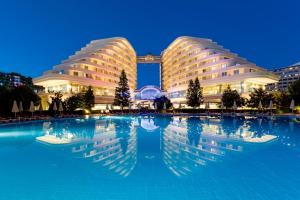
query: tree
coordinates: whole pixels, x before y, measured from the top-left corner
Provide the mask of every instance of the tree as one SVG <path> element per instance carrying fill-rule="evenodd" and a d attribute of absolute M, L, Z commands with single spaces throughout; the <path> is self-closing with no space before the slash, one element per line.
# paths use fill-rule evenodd
<path fill-rule="evenodd" d="M 22 101 L 23 106 L 25 110 L 28 110 L 30 106 L 31 101 L 33 101 L 34 104 L 37 105 L 39 104 L 41 99 L 40 98 L 33 90 L 33 89 L 28 86 L 24 86 L 26 85 L 22 86 L 16 87 L 11 90 L 13 99 L 19 102 L 20 101 Z"/>
<path fill-rule="evenodd" d="M 172 103 L 171 103 L 170 99 L 169 99 L 165 96 L 163 94 L 163 96 L 155 98 L 153 104 L 156 105 L 157 110 L 161 110 L 164 109 L 164 105 L 166 105 L 167 110 L 168 109 L 172 107 Z"/>
<path fill-rule="evenodd" d="M 263 107 L 268 107 L 270 102 L 270 100 L 274 101 L 274 99 L 273 95 L 268 93 L 268 92 L 261 88 L 256 89 L 255 87 L 252 92 L 249 94 L 250 98 L 247 103 L 249 107 L 256 108 L 258 108 L 260 100 L 261 102 Z"/>
<path fill-rule="evenodd" d="M 291 97 L 287 92 L 283 91 L 275 91 L 277 92 L 273 92 L 272 95 L 274 99 L 274 105 L 278 108 L 282 109 L 286 109 L 289 108 L 291 101 Z"/>
<path fill-rule="evenodd" d="M 11 110 L 13 103 L 13 98 L 11 92 L 11 90 L 6 87 L 2 86 L 0 86 L 0 114 L 5 115 L 10 115 L 8 114 L 12 111 Z"/>
<path fill-rule="evenodd" d="M 203 103 L 203 99 L 202 90 L 200 84 L 200 80 L 199 82 L 198 76 L 195 80 L 194 85 L 194 89 L 195 97 L 197 101 L 195 101 L 196 103 L 196 107 L 198 107 L 202 104 L 200 103 Z"/>
<path fill-rule="evenodd" d="M 63 107 L 65 107 L 63 102 L 62 100 L 63 94 L 60 92 L 56 92 L 55 91 L 54 96 L 51 97 L 51 103 L 49 107 L 49 111 L 53 111 L 54 104 L 55 102 L 57 109 L 61 101 L 63 103 Z"/>
<path fill-rule="evenodd" d="M 289 86 L 288 90 L 292 99 L 294 99 L 296 105 L 300 104 L 300 79 L 298 79 L 298 80 L 293 83 L 293 84 Z"/>
<path fill-rule="evenodd" d="M 89 85 L 88 89 L 83 96 L 84 106 L 86 109 L 91 110 L 92 106 L 93 107 L 95 103 L 95 97 L 93 93 L 92 87 L 90 86 Z"/>
<path fill-rule="evenodd" d="M 130 100 L 130 91 L 128 83 L 128 80 L 126 74 L 124 70 L 123 69 L 120 75 L 120 79 L 118 85 L 115 89 L 115 92 L 114 105 L 121 106 L 123 108 L 125 106 L 129 106 Z"/>
<path fill-rule="evenodd" d="M 192 106 L 194 101 L 193 94 L 194 83 L 192 79 L 188 81 L 190 82 L 189 83 L 186 97 L 187 101 L 187 105 L 190 106 Z"/>
<path fill-rule="evenodd" d="M 40 101 L 40 97 L 29 87 L 24 85 L 25 86 L 13 87 L 5 87 L 1 86 L 0 89 L 0 103 L 1 101 L 0 108 L 0 113 L 4 115 L 8 115 L 11 113 L 11 109 L 13 104 L 14 99 L 15 100 L 19 103 L 21 100 L 23 105 L 24 110 L 28 110 L 30 106 L 30 102 L 33 101 L 34 105 L 38 105 Z"/>
<path fill-rule="evenodd" d="M 70 97 L 68 97 L 65 101 L 66 109 L 69 111 L 75 111 L 75 110 L 80 108 L 84 108 L 84 103 L 83 96 L 81 94 L 78 94 L 74 95 Z"/>
<path fill-rule="evenodd" d="M 222 101 L 224 106 L 226 109 L 231 108 L 233 107 L 234 103 L 235 100 L 237 107 L 240 107 L 245 105 L 245 99 L 241 97 L 239 93 L 235 90 L 232 90 L 229 85 L 224 91 L 222 95 L 221 101 Z"/>
<path fill-rule="evenodd" d="M 187 105 L 192 107 L 195 108 L 200 106 L 203 102 L 203 98 L 202 91 L 198 77 L 197 77 L 193 83 L 193 80 L 190 80 L 189 83 L 186 97 L 187 101 Z"/>

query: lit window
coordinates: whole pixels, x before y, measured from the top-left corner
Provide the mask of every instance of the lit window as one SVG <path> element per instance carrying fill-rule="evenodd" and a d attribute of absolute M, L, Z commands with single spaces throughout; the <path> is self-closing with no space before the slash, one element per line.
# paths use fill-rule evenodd
<path fill-rule="evenodd" d="M 228 65 L 229 64 L 225 63 L 221 65 L 222 70 L 223 69 L 227 67 Z"/>

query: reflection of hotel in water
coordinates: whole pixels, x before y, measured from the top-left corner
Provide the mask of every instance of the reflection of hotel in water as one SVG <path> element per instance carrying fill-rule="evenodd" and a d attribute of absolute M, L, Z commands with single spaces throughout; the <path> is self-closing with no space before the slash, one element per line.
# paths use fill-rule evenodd
<path fill-rule="evenodd" d="M 192 172 L 201 165 L 205 165 L 209 162 L 216 162 L 226 155 L 227 152 L 243 152 L 245 143 L 255 143 L 266 142 L 275 139 L 275 136 L 265 135 L 258 139 L 253 137 L 253 132 L 249 131 L 246 126 L 239 126 L 229 134 L 225 131 L 224 127 L 222 127 L 220 119 L 204 119 L 204 122 L 199 122 L 194 128 L 203 130 L 201 134 L 193 129 L 189 131 L 187 120 L 186 118 L 175 118 L 173 122 L 166 128 L 163 137 L 163 145 L 162 149 L 163 153 L 163 161 L 174 174 L 178 176 L 186 175 Z M 235 122 L 236 119 L 233 119 L 233 125 Z"/>
<path fill-rule="evenodd" d="M 55 144 L 67 144 L 71 145 L 71 152 L 78 157 L 86 159 L 124 177 L 128 176 L 133 170 L 137 163 L 137 139 L 136 128 L 140 127 L 150 132 L 160 129 L 162 134 L 160 139 L 161 141 L 161 158 L 166 165 L 175 175 L 180 176 L 189 174 L 210 162 L 215 162 L 221 160 L 224 156 L 230 152 L 240 152 L 244 151 L 246 145 L 252 143 L 262 143 L 274 140 L 276 136 L 262 134 L 258 138 L 256 135 L 258 130 L 251 130 L 249 126 L 242 120 L 237 119 L 223 120 L 216 118 L 186 118 L 174 117 L 169 124 L 166 124 L 165 129 L 154 121 L 151 117 L 141 117 L 128 120 L 126 124 L 121 123 L 125 120 L 112 117 L 108 119 L 93 120 L 96 128 L 88 131 L 86 136 L 78 134 L 80 132 L 86 131 L 87 127 L 83 127 L 87 120 L 78 121 L 77 127 L 77 137 L 73 130 L 65 126 L 51 128 L 51 124 L 45 124 L 46 135 L 38 138 L 39 141 Z M 126 126 L 127 130 L 122 132 Z M 58 136 L 57 133 L 64 133 Z M 142 155 L 141 159 L 145 159 Z M 261 121 L 256 122 L 261 124 Z"/>
<path fill-rule="evenodd" d="M 76 134 L 68 143 L 71 143 L 71 151 L 76 155 L 81 158 L 88 159 L 92 161 L 93 163 L 98 164 L 120 175 L 125 177 L 129 175 L 134 168 L 136 164 L 137 160 L 137 151 L 136 132 L 135 127 L 131 126 L 129 132 L 119 136 L 116 135 L 116 125 L 113 123 L 108 123 L 104 120 L 95 120 L 95 128 L 94 133 L 90 133 L 94 136 L 90 137 L 82 138 L 83 137 L 76 138 Z"/>

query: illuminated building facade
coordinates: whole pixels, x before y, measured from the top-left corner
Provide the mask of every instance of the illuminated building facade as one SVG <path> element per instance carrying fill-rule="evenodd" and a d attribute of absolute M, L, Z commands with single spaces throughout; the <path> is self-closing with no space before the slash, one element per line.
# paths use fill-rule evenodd
<path fill-rule="evenodd" d="M 259 67 L 252 63 L 242 58 L 226 49 L 209 39 L 189 37 L 180 37 L 173 41 L 169 46 L 162 54 L 161 74 L 162 84 L 162 89 L 166 90 L 173 102 L 185 102 L 185 98 L 189 80 L 194 79 L 198 77 L 203 88 L 203 93 L 206 102 L 220 102 L 220 98 L 224 90 L 228 85 L 233 89 L 237 90 L 243 97 L 248 97 L 249 92 L 254 88 L 264 87 L 268 84 L 277 82 L 277 76 L 271 72 Z"/>
<path fill-rule="evenodd" d="M 155 87 L 151 86 L 146 86 L 140 90 L 136 90 L 137 80 L 137 63 L 145 64 L 149 64 L 153 63 L 160 64 L 160 89 L 159 93 L 168 96 L 175 105 L 186 101 L 186 94 L 189 80 L 199 78 L 206 102 L 214 103 L 218 103 L 224 90 L 229 86 L 233 89 L 237 90 L 242 96 L 247 98 L 249 93 L 255 88 L 264 88 L 268 84 L 276 83 L 278 79 L 275 74 L 257 66 L 233 53 L 209 39 L 189 37 L 184 36 L 178 38 L 173 42 L 162 52 L 160 56 L 155 56 L 150 54 L 143 56 L 137 56 L 130 43 L 124 38 L 119 37 L 92 41 L 92 42 L 59 65 L 55 66 L 53 70 L 45 72 L 43 76 L 34 79 L 34 83 L 45 87 L 45 93 L 60 91 L 67 95 L 84 91 L 89 86 L 93 87 L 96 98 L 95 104 L 103 104 L 102 107 L 105 108 L 106 104 L 111 104 L 113 100 L 115 88 L 119 80 L 119 76 L 122 69 L 125 69 L 128 78 L 133 100 L 136 102 L 143 100 L 141 97 L 148 92 L 147 100 L 154 98 L 156 94 Z"/>
<path fill-rule="evenodd" d="M 130 43 L 124 38 L 116 37 L 114 38 L 102 39 L 93 41 L 60 64 L 56 66 L 51 70 L 46 72 L 40 77 L 34 79 L 34 84 L 45 87 L 45 93 L 48 94 L 59 91 L 63 93 L 66 97 L 71 94 L 83 92 L 90 86 L 92 86 L 96 98 L 95 101 L 96 104 L 102 103 L 109 104 L 113 102 L 115 88 L 118 83 L 120 74 L 123 68 L 126 72 L 130 88 L 133 92 L 136 88 L 137 67 L 136 60 L 136 54 Z"/>
<path fill-rule="evenodd" d="M 279 80 L 278 83 L 269 84 L 267 87 L 268 87 L 268 90 L 274 90 L 287 91 L 289 86 L 299 79 L 300 77 L 300 62 L 299 62 L 287 67 L 277 68 L 279 69 L 274 69 L 273 72 L 279 76 Z"/>

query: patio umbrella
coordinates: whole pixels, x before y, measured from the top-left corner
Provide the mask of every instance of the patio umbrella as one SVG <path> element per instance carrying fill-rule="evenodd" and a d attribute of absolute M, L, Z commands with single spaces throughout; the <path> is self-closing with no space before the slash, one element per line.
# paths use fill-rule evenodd
<path fill-rule="evenodd" d="M 262 107 L 262 103 L 263 102 L 259 101 L 258 109 L 260 110 L 264 107 Z"/>
<path fill-rule="evenodd" d="M 23 112 L 23 106 L 22 101 L 20 101 L 19 106 L 19 112 Z"/>
<path fill-rule="evenodd" d="M 234 99 L 233 108 L 232 106 L 233 110 L 235 110 L 237 109 L 237 105 L 235 100 Z"/>
<path fill-rule="evenodd" d="M 290 105 L 290 109 L 293 111 L 295 107 L 295 102 L 293 98 Z"/>
<path fill-rule="evenodd" d="M 271 99 L 269 105 L 268 109 L 272 110 L 273 108 L 273 103 Z"/>
<path fill-rule="evenodd" d="M 35 110 L 33 100 L 32 102 L 31 100 L 29 110 L 32 114 L 33 117 L 33 113 Z"/>
<path fill-rule="evenodd" d="M 61 101 L 60 101 L 58 110 L 59 112 L 63 112 L 63 105 Z"/>
<path fill-rule="evenodd" d="M 17 103 L 14 99 L 13 106 L 11 112 L 13 112 L 15 115 L 16 118 L 16 113 L 19 112 L 19 109 L 17 105 Z"/>
<path fill-rule="evenodd" d="M 57 107 L 56 102 L 53 102 L 53 111 L 57 111 Z"/>

